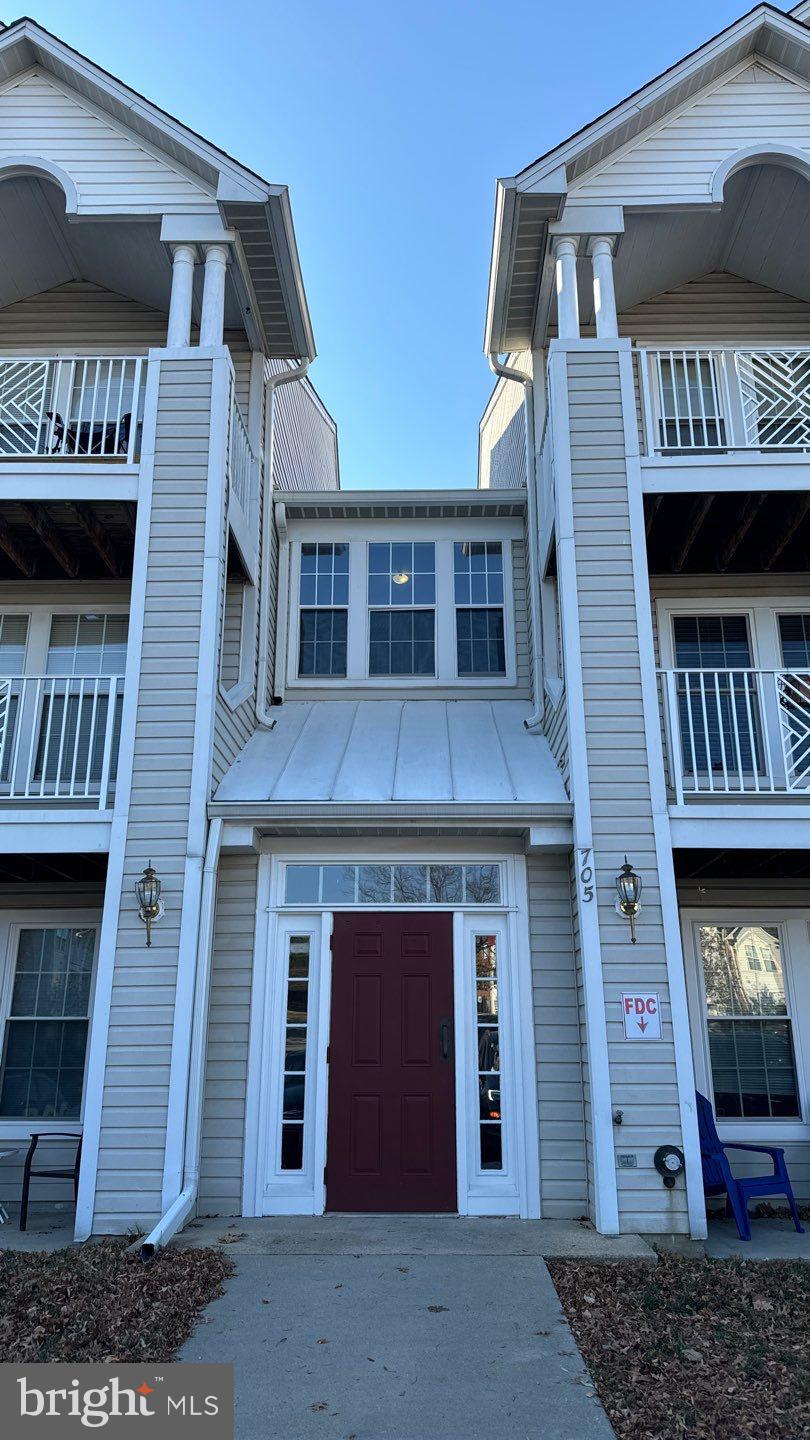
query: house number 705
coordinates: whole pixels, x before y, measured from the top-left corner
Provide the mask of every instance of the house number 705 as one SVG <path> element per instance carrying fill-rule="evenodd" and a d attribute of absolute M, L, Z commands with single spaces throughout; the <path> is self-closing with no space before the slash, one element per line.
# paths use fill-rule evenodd
<path fill-rule="evenodd" d="M 593 879 L 594 877 L 593 868 L 590 862 L 590 858 L 592 853 L 591 849 L 580 849 L 579 853 L 580 859 L 579 878 L 581 886 L 583 901 L 588 902 L 593 901 L 594 893 Z"/>

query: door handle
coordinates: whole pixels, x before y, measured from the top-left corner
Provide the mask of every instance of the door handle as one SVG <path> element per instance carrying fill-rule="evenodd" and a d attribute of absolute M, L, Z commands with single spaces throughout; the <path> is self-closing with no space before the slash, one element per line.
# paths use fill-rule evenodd
<path fill-rule="evenodd" d="M 440 1047 L 442 1060 L 448 1061 L 450 1052 L 450 1020 L 444 1020 L 440 1022 Z"/>

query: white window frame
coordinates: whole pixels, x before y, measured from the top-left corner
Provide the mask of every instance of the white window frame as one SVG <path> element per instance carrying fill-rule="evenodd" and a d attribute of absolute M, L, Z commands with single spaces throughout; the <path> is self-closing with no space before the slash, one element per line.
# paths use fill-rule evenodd
<path fill-rule="evenodd" d="M 52 619 L 58 616 L 95 614 L 102 615 L 130 615 L 130 605 L 128 601 L 117 602 L 102 600 L 97 604 L 86 602 L 78 594 L 71 602 L 55 604 L 7 603 L 0 601 L 0 615 L 28 615 L 29 624 L 23 676 L 44 676 L 47 672 L 47 663 Z"/>
<path fill-rule="evenodd" d="M 302 523 L 289 522 L 290 564 L 286 680 L 288 690 L 336 690 L 356 688 L 392 691 L 428 690 L 440 688 L 509 690 L 517 685 L 513 543 L 523 539 L 521 520 L 494 519 L 488 522 L 441 519 L 403 522 L 315 521 Z M 436 556 L 435 645 L 435 675 L 369 676 L 369 609 L 397 607 L 368 607 L 368 545 L 373 542 L 402 540 L 435 543 Z M 459 676 L 457 663 L 453 544 L 472 540 L 493 540 L 502 543 L 504 564 L 504 636 L 506 671 L 504 675 Z M 347 674 L 340 677 L 298 677 L 299 613 L 301 544 L 318 542 L 349 543 L 349 578 Z M 417 605 L 402 610 L 432 607 Z"/>
<path fill-rule="evenodd" d="M 705 986 L 699 936 L 699 927 L 709 925 L 761 925 L 780 929 L 780 947 L 788 1006 L 788 1017 L 790 1021 L 800 1110 L 800 1117 L 785 1119 L 763 1117 L 717 1118 L 717 1127 L 722 1141 L 773 1144 L 810 1140 L 810 1079 L 806 1068 L 810 1047 L 810 910 L 786 905 L 775 906 L 742 904 L 738 906 L 722 905 L 684 908 L 681 917 L 696 1087 L 714 1102 L 709 1049 Z"/>
<path fill-rule="evenodd" d="M 223 584 L 221 614 L 219 633 L 218 690 L 221 697 L 231 710 L 235 710 L 254 693 L 256 654 L 258 637 L 257 624 L 257 587 L 247 579 L 242 582 L 242 602 L 239 657 L 239 672 L 237 680 L 230 686 L 224 685 L 222 677 L 222 667 L 224 655 L 225 627 L 228 581 L 226 576 Z"/>
<path fill-rule="evenodd" d="M 28 928 L 51 929 L 70 927 L 93 927 L 96 933 L 88 1011 L 88 1030 L 82 1090 L 81 1116 L 70 1120 L 60 1117 L 41 1119 L 33 1116 L 18 1118 L 0 1116 L 0 1141 L 29 1140 L 33 1131 L 44 1133 L 82 1127 L 87 1095 L 88 1071 L 94 1015 L 94 1005 L 102 915 L 100 910 L 55 909 L 48 910 L 19 909 L 0 913 L 0 1066 L 5 1052 L 6 1028 L 10 1013 L 20 931 Z"/>
<path fill-rule="evenodd" d="M 539 1133 L 526 870 L 524 855 L 498 847 L 453 849 L 427 842 L 417 851 L 396 846 L 376 854 L 345 842 L 322 842 L 315 854 L 309 841 L 287 842 L 283 851 L 260 856 L 247 1086 L 242 1214 L 320 1214 L 324 1212 L 328 1085 L 327 1051 L 331 1008 L 331 932 L 335 911 L 418 913 L 424 909 L 453 915 L 454 1014 L 457 1201 L 459 1215 L 511 1214 L 533 1219 L 540 1216 Z M 342 863 L 500 863 L 502 880 L 501 904 L 495 906 L 421 905 L 287 906 L 283 900 L 286 863 Z M 304 1172 L 281 1172 L 278 1165 L 284 1028 L 281 989 L 288 936 L 310 932 L 319 993 L 310 995 L 305 1103 Z M 498 937 L 503 1002 L 500 1040 L 504 1107 L 504 1170 L 482 1172 L 478 1159 L 478 1076 L 474 1032 L 474 935 L 494 932 Z"/>
<path fill-rule="evenodd" d="M 810 612 L 810 602 L 806 596 L 789 595 L 781 598 L 776 594 L 759 596 L 743 595 L 733 592 L 726 596 L 692 594 L 679 598 L 662 597 L 655 600 L 659 637 L 660 669 L 676 669 L 673 619 L 677 616 L 720 614 L 734 616 L 743 615 L 747 617 L 753 669 L 782 670 L 783 666 L 778 624 L 778 616 L 793 611 L 804 613 Z"/>

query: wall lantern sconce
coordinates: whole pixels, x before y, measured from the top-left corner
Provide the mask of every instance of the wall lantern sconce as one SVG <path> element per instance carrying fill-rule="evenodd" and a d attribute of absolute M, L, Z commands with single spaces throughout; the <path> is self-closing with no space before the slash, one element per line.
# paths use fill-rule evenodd
<path fill-rule="evenodd" d="M 150 861 L 135 886 L 139 917 L 146 927 L 146 941 L 147 947 L 151 947 L 151 928 L 153 923 L 162 917 L 165 908 L 161 899 L 161 883 Z"/>
<path fill-rule="evenodd" d="M 617 912 L 629 920 L 631 932 L 631 941 L 635 944 L 637 940 L 635 926 L 636 918 L 640 910 L 640 904 L 642 889 L 642 881 L 640 876 L 635 872 L 625 856 L 624 863 L 620 872 L 616 878 L 617 902 Z"/>

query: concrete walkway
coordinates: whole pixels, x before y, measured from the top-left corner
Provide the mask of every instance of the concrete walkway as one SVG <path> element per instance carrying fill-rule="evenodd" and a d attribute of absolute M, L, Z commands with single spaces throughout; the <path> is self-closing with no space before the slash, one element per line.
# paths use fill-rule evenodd
<path fill-rule="evenodd" d="M 234 1360 L 237 1402 L 237 1440 L 445 1440 L 613 1440 L 614 1433 L 600 1405 L 561 1309 L 545 1264 L 523 1222 L 384 1217 L 332 1217 L 325 1220 L 264 1222 L 264 1244 L 246 1243 L 249 1222 L 239 1221 L 230 1233 L 246 1236 L 228 1246 L 237 1272 L 177 1358 L 189 1361 Z M 210 1244 L 215 1235 L 188 1231 L 183 1238 Z M 220 1235 L 228 1233 L 228 1222 L 218 1221 Z"/>
<path fill-rule="evenodd" d="M 751 1219 L 751 1240 L 747 1242 L 741 1241 L 735 1222 L 710 1218 L 708 1226 L 708 1236 L 705 1245 L 705 1254 L 712 1259 L 738 1258 L 751 1261 L 760 1260 L 801 1260 L 810 1264 L 810 1222 L 804 1222 L 806 1233 L 800 1234 L 795 1230 L 792 1221 L 778 1217 L 770 1217 L 766 1219 Z"/>

